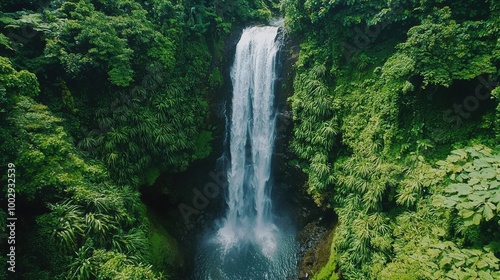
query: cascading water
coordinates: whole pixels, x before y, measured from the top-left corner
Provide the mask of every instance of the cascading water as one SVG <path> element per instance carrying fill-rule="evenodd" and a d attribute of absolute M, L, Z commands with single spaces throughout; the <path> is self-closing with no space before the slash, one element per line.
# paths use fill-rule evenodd
<path fill-rule="evenodd" d="M 271 254 L 274 249 L 274 236 L 275 226 L 272 222 L 270 210 L 271 205 L 270 194 L 270 175 L 275 123 L 273 100 L 275 73 L 275 59 L 279 46 L 276 40 L 278 27 L 254 27 L 244 31 L 242 36 L 237 46 L 235 59 L 231 74 L 233 85 L 232 116 L 230 130 L 230 145 L 231 165 L 228 174 L 228 180 L 229 186 L 227 199 L 228 209 L 225 223 L 219 231 L 219 238 L 229 248 L 236 244 L 247 241 L 257 243 L 266 254 Z"/>
<path fill-rule="evenodd" d="M 199 247 L 196 258 L 194 279 L 228 279 L 232 280 L 245 279 L 286 279 L 294 276 L 296 268 L 294 230 L 288 219 L 273 213 L 271 195 L 271 165 L 275 134 L 274 93 L 276 57 L 280 46 L 277 37 L 279 28 L 275 26 L 245 28 L 237 45 L 235 58 L 231 73 L 233 87 L 232 108 L 229 128 L 229 138 L 230 166 L 227 171 L 228 183 L 226 200 L 227 204 L 227 212 L 219 227 L 206 238 Z"/>

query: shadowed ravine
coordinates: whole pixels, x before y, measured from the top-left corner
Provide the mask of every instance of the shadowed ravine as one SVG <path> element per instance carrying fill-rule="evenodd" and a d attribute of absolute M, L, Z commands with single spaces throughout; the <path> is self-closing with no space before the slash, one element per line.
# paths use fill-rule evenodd
<path fill-rule="evenodd" d="M 196 279 L 285 279 L 295 276 L 296 260 L 295 230 L 285 215 L 276 215 L 278 209 L 273 209 L 271 170 L 275 131 L 274 85 L 276 80 L 275 65 L 280 43 L 277 38 L 279 27 L 272 26 L 245 28 L 237 46 L 235 58 L 231 73 L 233 92 L 231 112 L 229 123 L 229 151 L 230 163 L 227 171 L 228 185 L 226 196 L 227 209 L 224 217 L 217 224 L 214 230 L 207 232 L 198 247 L 194 277 Z"/>

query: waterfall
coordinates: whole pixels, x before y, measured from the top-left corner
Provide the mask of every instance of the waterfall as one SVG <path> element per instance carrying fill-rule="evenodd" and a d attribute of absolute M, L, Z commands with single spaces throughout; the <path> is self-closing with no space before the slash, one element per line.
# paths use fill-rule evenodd
<path fill-rule="evenodd" d="M 228 207 L 225 221 L 219 232 L 220 239 L 228 248 L 243 241 L 247 241 L 259 244 L 263 252 L 267 255 L 273 253 L 275 244 L 273 233 L 277 230 L 272 221 L 271 212 L 272 203 L 270 197 L 271 184 L 270 180 L 271 172 L 271 164 L 275 134 L 274 91 L 276 58 L 279 47 L 277 40 L 278 27 L 272 26 L 254 27 L 245 29 L 237 46 L 235 58 L 231 73 L 231 77 L 233 86 L 232 111 L 230 127 L 230 166 L 228 172 L 228 191 L 226 199 Z"/>
<path fill-rule="evenodd" d="M 254 27 L 245 29 L 237 45 L 234 62 L 230 72 L 233 88 L 231 112 L 227 117 L 227 138 L 229 163 L 227 167 L 226 212 L 220 221 L 216 221 L 216 228 L 209 227 L 201 239 L 197 249 L 193 279 L 200 280 L 255 280 L 296 279 L 296 231 L 292 222 L 287 216 L 287 209 L 282 199 L 278 197 L 271 198 L 271 165 L 275 135 L 274 85 L 276 80 L 275 66 L 279 47 L 278 26 Z M 272 211 L 273 201 L 279 208 Z"/>

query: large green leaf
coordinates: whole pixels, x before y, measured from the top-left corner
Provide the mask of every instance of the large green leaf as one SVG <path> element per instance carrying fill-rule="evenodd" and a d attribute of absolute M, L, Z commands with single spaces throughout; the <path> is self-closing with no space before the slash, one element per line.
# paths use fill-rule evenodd
<path fill-rule="evenodd" d="M 468 196 L 468 200 L 471 200 L 469 201 L 476 204 L 476 205 L 484 202 L 485 200 L 486 199 L 482 196 L 476 193 L 473 193 Z"/>
<path fill-rule="evenodd" d="M 468 184 L 471 186 L 473 186 L 479 183 L 480 181 L 480 179 L 478 178 L 473 178 L 469 180 Z"/>
<path fill-rule="evenodd" d="M 454 150 L 450 153 L 452 154 L 460 156 L 462 158 L 466 158 L 467 156 L 467 155 L 466 151 L 460 149 L 458 150 Z"/>
<path fill-rule="evenodd" d="M 456 155 L 451 155 L 453 156 L 448 156 L 447 160 L 452 163 L 455 163 L 459 161 L 460 159 L 461 161 L 461 157 Z"/>
<path fill-rule="evenodd" d="M 450 208 L 455 207 L 455 206 L 459 200 L 458 196 L 453 196 L 449 197 L 445 197 L 443 201 L 443 206 L 447 208 Z"/>
<path fill-rule="evenodd" d="M 468 218 L 475 214 L 475 211 L 467 209 L 462 209 L 459 213 L 459 215 L 463 217 L 464 218 Z"/>
<path fill-rule="evenodd" d="M 447 256 L 445 256 L 440 260 L 439 265 L 442 268 L 447 265 L 450 264 L 451 264 L 452 260 L 453 259 Z"/>
<path fill-rule="evenodd" d="M 499 203 L 500 201 L 500 190 L 496 190 L 490 197 L 488 200 L 489 201 L 493 203 Z"/>
<path fill-rule="evenodd" d="M 496 208 L 497 207 L 490 203 L 485 203 L 483 207 L 483 215 L 486 221 L 488 221 L 490 220 L 495 216 L 493 212 Z"/>
<path fill-rule="evenodd" d="M 476 213 L 473 217 L 473 224 L 475 225 L 479 225 L 481 221 L 482 217 L 482 216 L 483 215 L 479 214 Z"/>
<path fill-rule="evenodd" d="M 475 161 L 474 159 L 474 164 L 477 170 L 478 167 L 479 169 L 486 168 L 491 166 L 489 162 L 484 159 L 476 159 Z"/>
<path fill-rule="evenodd" d="M 483 270 L 479 271 L 478 272 L 479 279 L 484 280 L 495 280 L 491 275 L 491 274 L 486 271 L 481 271 Z"/>
<path fill-rule="evenodd" d="M 446 192 L 451 193 L 457 193 L 462 196 L 463 195 L 467 195 L 473 192 L 473 189 L 467 184 L 459 183 L 461 184 L 452 184 L 448 186 L 445 190 Z"/>
<path fill-rule="evenodd" d="M 441 161 L 437 161 L 436 164 L 440 166 L 446 166 L 450 164 L 446 161 L 440 160 Z"/>
<path fill-rule="evenodd" d="M 499 189 L 500 185 L 500 182 L 498 180 L 494 180 L 494 181 L 489 182 L 489 189 Z"/>
<path fill-rule="evenodd" d="M 493 168 L 486 168 L 481 171 L 481 177 L 485 179 L 492 179 L 496 177 L 497 175 L 496 170 Z"/>

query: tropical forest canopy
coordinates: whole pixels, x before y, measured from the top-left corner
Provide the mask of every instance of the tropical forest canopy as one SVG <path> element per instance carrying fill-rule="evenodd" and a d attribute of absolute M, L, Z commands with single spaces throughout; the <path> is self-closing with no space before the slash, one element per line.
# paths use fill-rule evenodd
<path fill-rule="evenodd" d="M 500 157 L 498 147 L 500 116 L 498 108 L 500 52 L 500 3 L 496 1 L 354 1 L 292 1 L 286 1 L 286 23 L 300 42 L 300 54 L 295 66 L 294 94 L 290 99 L 294 118 L 294 133 L 291 145 L 308 177 L 307 189 L 318 203 L 334 210 L 340 218 L 333 241 L 330 261 L 315 279 L 336 279 L 340 270 L 343 279 L 499 279 L 500 249 Z"/>
<path fill-rule="evenodd" d="M 333 237 L 330 261 L 313 279 L 499 279 L 500 275 L 500 136 L 500 88 L 500 3 L 495 0 L 450 1 L 438 0 L 405 1 L 309 0 L 257 1 L 231 0 L 71 0 L 67 1 L 3 0 L 0 5 L 0 160 L 3 179 L 6 183 L 8 162 L 16 164 L 16 198 L 20 209 L 17 238 L 19 242 L 17 279 L 169 279 L 174 268 L 167 260 L 175 258 L 175 250 L 161 250 L 168 236 L 156 227 L 140 197 L 139 188 L 152 185 L 161 174 L 180 172 L 212 153 L 214 124 L 210 112 L 214 98 L 230 80 L 225 75 L 226 45 L 233 32 L 253 23 L 264 23 L 273 16 L 284 15 L 286 35 L 299 45 L 298 57 L 293 66 L 293 85 L 287 88 L 293 117 L 293 133 L 289 144 L 296 157 L 288 164 L 301 167 L 308 177 L 305 188 L 318 205 L 337 214 L 339 222 Z M 3 200 L 0 221 L 5 231 L 7 201 Z M 2 269 L 0 278 L 10 276 Z M 7 262 L 6 253 L 0 259 Z"/>
<path fill-rule="evenodd" d="M 211 151 L 211 126 L 208 121 L 209 95 L 222 85 L 221 69 L 224 41 L 232 30 L 250 21 L 261 21 L 270 16 L 274 4 L 266 1 L 243 1 L 155 0 L 151 1 L 117 0 L 25 1 L 7 0 L 0 3 L 0 150 L 3 174 L 7 175 L 7 163 L 15 163 L 17 175 L 17 204 L 25 221 L 17 226 L 18 251 L 16 279 L 149 279 L 168 278 L 170 273 L 166 260 L 174 258 L 172 250 L 163 250 L 157 243 L 166 243 L 166 237 L 158 233 L 146 213 L 146 208 L 139 198 L 138 186 L 151 185 L 161 173 L 184 171 L 193 161 L 206 157 Z M 2 231 L 5 231 L 6 212 L 0 211 Z M 0 278 L 13 277 L 2 269 Z M 2 263 L 7 261 L 6 254 L 2 254 Z"/>

